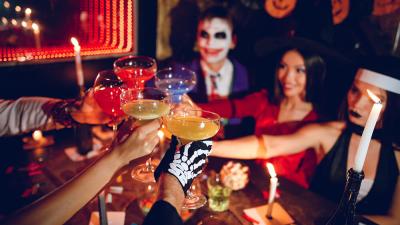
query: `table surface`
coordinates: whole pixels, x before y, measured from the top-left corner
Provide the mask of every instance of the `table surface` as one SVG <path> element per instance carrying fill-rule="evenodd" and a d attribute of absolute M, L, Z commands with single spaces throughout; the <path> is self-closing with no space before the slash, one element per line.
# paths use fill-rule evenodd
<path fill-rule="evenodd" d="M 6 215 L 48 193 L 69 180 L 94 161 L 88 160 L 80 162 L 74 162 L 69 159 L 64 152 L 64 148 L 70 144 L 72 140 L 64 137 L 71 137 L 71 132 L 65 130 L 62 135 L 56 134 L 56 144 L 40 150 L 20 150 L 17 157 L 9 157 L 15 159 L 2 164 L 1 179 L 5 181 L 6 187 L 2 187 L 1 193 L 10 193 L 12 189 L 15 193 L 4 196 L 6 200 L 1 203 L 1 213 Z M 197 225 L 203 218 L 219 218 L 226 224 L 238 225 L 242 224 L 247 225 L 252 224 L 243 217 L 243 209 L 259 206 L 267 203 L 262 192 L 268 190 L 268 178 L 262 169 L 254 165 L 253 161 L 242 161 L 251 167 L 251 181 L 243 190 L 231 192 L 229 210 L 219 213 L 212 212 L 207 205 L 199 209 L 189 212 L 193 215 L 184 223 L 190 225 Z M 321 197 L 286 180 L 280 178 L 278 189 L 281 197 L 277 200 L 295 220 L 295 224 L 317 224 L 322 219 L 326 219 L 335 210 L 335 205 Z M 107 211 L 125 211 L 125 225 L 140 224 L 145 217 L 138 206 L 138 199 L 143 193 L 144 184 L 131 179 L 130 171 L 134 166 L 145 161 L 138 161 L 122 169 L 105 188 L 107 194 L 110 186 L 119 186 L 124 188 L 122 194 L 112 194 L 112 203 L 107 203 Z M 71 218 L 66 224 L 88 224 L 92 212 L 97 210 L 97 197 L 90 202 Z M 206 170 L 218 170 L 226 160 L 211 157 Z M 203 193 L 206 193 L 206 186 L 203 179 L 202 185 Z M 23 173 L 30 173 L 30 175 L 20 175 Z M 13 142 L 21 140 L 17 138 Z"/>

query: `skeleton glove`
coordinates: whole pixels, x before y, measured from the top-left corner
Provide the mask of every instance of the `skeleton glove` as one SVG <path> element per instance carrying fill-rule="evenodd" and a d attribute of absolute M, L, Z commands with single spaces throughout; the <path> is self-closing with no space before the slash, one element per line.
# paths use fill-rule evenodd
<path fill-rule="evenodd" d="M 207 158 L 211 151 L 212 144 L 212 140 L 195 141 L 181 146 L 177 149 L 178 142 L 177 138 L 173 135 L 170 146 L 165 155 L 156 169 L 155 174 L 155 178 L 157 181 L 162 172 L 167 172 L 171 174 L 176 177 L 179 181 L 182 187 L 185 194 L 190 187 L 194 179 L 201 173 Z"/>

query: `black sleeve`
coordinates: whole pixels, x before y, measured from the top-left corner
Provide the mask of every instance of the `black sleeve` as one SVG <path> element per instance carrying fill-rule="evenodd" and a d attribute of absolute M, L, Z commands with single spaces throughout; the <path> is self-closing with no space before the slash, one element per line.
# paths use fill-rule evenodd
<path fill-rule="evenodd" d="M 183 225 L 183 222 L 181 218 L 176 209 L 172 205 L 165 201 L 161 200 L 158 200 L 152 207 L 148 214 L 145 218 L 143 224 L 144 225 L 156 225 L 160 224 L 165 225 Z"/>

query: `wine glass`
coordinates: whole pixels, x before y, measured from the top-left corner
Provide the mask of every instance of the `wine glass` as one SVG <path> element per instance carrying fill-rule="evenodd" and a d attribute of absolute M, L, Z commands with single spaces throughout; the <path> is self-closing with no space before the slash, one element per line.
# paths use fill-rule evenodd
<path fill-rule="evenodd" d="M 119 118 L 125 115 L 121 108 L 120 101 L 120 96 L 123 85 L 123 83 L 114 72 L 113 70 L 105 70 L 99 72 L 95 80 L 94 85 L 94 97 L 96 101 L 103 111 L 103 112 L 111 117 L 113 121 L 112 126 L 114 133 L 116 132 L 117 128 L 117 122 Z"/>
<path fill-rule="evenodd" d="M 195 72 L 191 70 L 183 67 L 174 68 L 170 67 L 165 69 L 158 71 L 155 76 L 155 86 L 166 93 L 170 96 L 170 100 L 172 104 L 177 104 L 181 103 L 182 99 L 182 95 L 183 95 L 191 91 L 196 84 L 196 76 Z"/>
<path fill-rule="evenodd" d="M 157 70 L 157 65 L 156 60 L 150 57 L 144 56 L 126 56 L 116 60 L 113 65 L 115 72 L 120 79 L 127 84 L 129 88 L 143 89 L 145 81 L 150 80 L 155 74 Z"/>
<path fill-rule="evenodd" d="M 186 144 L 192 141 L 197 141 L 207 139 L 213 137 L 218 131 L 220 127 L 220 116 L 215 113 L 203 110 L 187 109 L 183 110 L 177 110 L 175 111 L 171 110 L 169 114 L 163 117 L 164 123 L 168 131 L 179 138 L 181 144 Z M 207 201 L 205 196 L 198 191 L 194 193 L 191 186 L 188 191 L 183 207 L 185 209 L 196 209 L 202 207 Z"/>
<path fill-rule="evenodd" d="M 157 89 L 153 88 L 145 88 L 141 89 L 131 88 L 126 88 L 128 89 L 123 89 L 120 97 L 122 109 L 125 114 L 134 118 L 140 123 L 145 123 L 150 120 L 156 119 L 169 113 L 170 108 L 168 103 L 166 97 L 165 93 Z M 131 172 L 131 176 L 138 181 L 146 183 L 155 182 L 153 174 L 157 165 L 154 162 L 153 164 L 150 156 L 145 164 L 141 164 L 135 167 Z"/>

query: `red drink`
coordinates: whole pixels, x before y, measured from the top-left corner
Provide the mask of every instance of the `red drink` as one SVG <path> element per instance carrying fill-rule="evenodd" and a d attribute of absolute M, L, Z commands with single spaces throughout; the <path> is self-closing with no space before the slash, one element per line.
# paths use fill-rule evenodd
<path fill-rule="evenodd" d="M 100 88 L 94 90 L 94 97 L 97 102 L 102 109 L 104 113 L 105 113 L 114 117 L 124 116 L 125 115 L 121 108 L 120 101 L 121 88 L 119 87 L 100 87 Z"/>
<path fill-rule="evenodd" d="M 155 66 L 154 68 L 146 68 L 130 67 L 126 67 L 124 68 L 119 68 L 115 70 L 115 72 L 119 78 L 129 86 L 129 87 L 144 88 L 144 83 L 155 75 L 156 70 Z"/>

